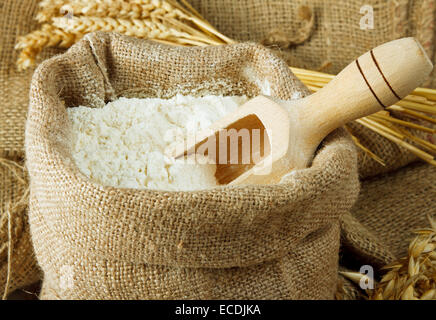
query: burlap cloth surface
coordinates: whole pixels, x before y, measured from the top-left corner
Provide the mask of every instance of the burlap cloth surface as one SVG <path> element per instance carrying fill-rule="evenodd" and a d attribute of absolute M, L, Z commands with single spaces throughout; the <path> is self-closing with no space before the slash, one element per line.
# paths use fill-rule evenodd
<path fill-rule="evenodd" d="M 262 42 L 279 51 L 288 63 L 292 66 L 298 66 L 310 69 L 322 68 L 326 71 L 335 74 L 342 70 L 348 63 L 370 49 L 385 42 L 408 35 L 413 35 L 422 43 L 430 57 L 434 57 L 434 0 L 388 0 L 384 1 L 372 0 L 336 0 L 332 1 L 318 0 L 266 0 L 188 0 L 192 5 L 210 22 L 224 34 L 240 41 L 255 41 Z M 365 29 L 365 15 L 368 7 L 372 8 L 373 16 L 373 29 Z M 310 11 L 301 10 L 302 5 L 309 7 Z"/>
<path fill-rule="evenodd" d="M 206 17 L 224 33 L 236 39 L 260 41 L 273 47 L 289 62 L 296 66 L 314 69 L 325 67 L 327 72 L 337 72 L 354 58 L 379 43 L 403 36 L 413 35 L 419 39 L 429 54 L 433 56 L 434 18 L 434 0 L 406 1 L 336 1 L 327 3 L 320 1 L 236 1 L 190 0 Z M 374 177 L 363 181 L 361 194 L 350 215 L 344 215 L 342 222 L 342 257 L 347 256 L 343 263 L 349 265 L 357 265 L 348 261 L 350 256 L 359 263 L 380 265 L 404 254 L 413 228 L 426 226 L 425 214 L 434 214 L 434 182 L 436 170 L 424 164 L 414 164 L 397 170 L 414 160 L 406 151 L 367 131 L 360 129 L 359 134 L 364 136 L 365 142 L 372 144 L 369 148 L 376 151 L 389 162 L 387 168 L 381 167 L 362 153 L 358 153 L 360 177 Z M 19 74 L 14 65 L 17 54 L 12 50 L 17 36 L 25 34 L 34 28 L 35 24 L 32 19 L 36 11 L 37 0 L 16 1 L 8 0 L 0 3 L 0 85 L 0 157 L 22 164 L 23 155 L 24 127 L 27 109 L 30 80 L 33 69 Z M 1 210 L 0 249 L 0 289 L 5 285 L 8 266 L 7 253 L 12 253 L 13 272 L 9 278 L 9 290 L 24 286 L 41 277 L 30 245 L 26 211 L 21 209 L 15 214 L 17 222 L 15 226 L 9 223 L 7 211 L 23 198 L 26 188 L 16 176 L 21 173 L 2 162 L 0 166 L 0 206 Z M 375 16 L 373 30 L 360 31 L 359 22 L 362 15 L 357 13 L 363 4 L 373 5 Z M 299 7 L 306 3 L 311 9 L 314 21 L 313 28 L 303 29 L 304 23 L 299 15 Z M 13 227 L 17 230 L 12 251 L 8 250 L 9 234 Z M 51 56 L 58 50 L 45 50 L 43 58 Z M 301 39 L 298 46 L 291 44 L 296 39 Z M 275 39 L 279 39 L 276 45 L 270 43 Z M 286 31 L 284 42 L 282 29 Z M 387 175 L 376 175 L 388 171 Z"/>
<path fill-rule="evenodd" d="M 23 287 L 38 281 L 41 277 L 35 258 L 30 236 L 27 212 L 28 185 L 27 178 L 27 174 L 18 163 L 22 162 L 18 159 L 9 160 L 3 159 L 0 164 L 0 210 L 1 214 L 0 219 L 0 293 L 2 296 L 7 282 L 10 290 Z"/>
<path fill-rule="evenodd" d="M 0 296 L 3 294 L 6 282 L 9 282 L 8 291 L 26 286 L 40 279 L 41 275 L 35 259 L 31 242 L 26 209 L 19 205 L 28 189 L 27 176 L 22 170 L 24 155 L 24 128 L 28 103 L 28 95 L 33 69 L 22 72 L 18 72 L 15 67 L 15 61 L 17 57 L 17 53 L 14 49 L 16 38 L 31 31 L 36 25 L 33 20 L 37 7 L 37 1 L 22 1 L 8 0 L 0 2 Z M 55 50 L 47 50 L 43 56 L 47 57 L 53 54 Z"/>

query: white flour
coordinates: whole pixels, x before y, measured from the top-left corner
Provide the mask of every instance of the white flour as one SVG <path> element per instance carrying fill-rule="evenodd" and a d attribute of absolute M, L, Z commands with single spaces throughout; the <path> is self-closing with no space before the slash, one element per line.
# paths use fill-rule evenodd
<path fill-rule="evenodd" d="M 178 137 L 207 128 L 214 122 L 249 100 L 245 97 L 231 97 L 207 96 L 200 98 L 178 95 L 171 99 L 132 99 L 122 98 L 108 104 L 102 108 L 91 108 L 82 106 L 68 109 L 68 115 L 72 125 L 72 151 L 73 157 L 80 171 L 94 181 L 103 185 L 126 188 L 169 190 L 176 191 L 183 191 L 206 189 L 217 185 L 215 177 L 216 165 L 187 164 L 183 160 L 175 161 L 165 155 L 165 150 L 176 138 L 174 133 L 178 131 Z"/>

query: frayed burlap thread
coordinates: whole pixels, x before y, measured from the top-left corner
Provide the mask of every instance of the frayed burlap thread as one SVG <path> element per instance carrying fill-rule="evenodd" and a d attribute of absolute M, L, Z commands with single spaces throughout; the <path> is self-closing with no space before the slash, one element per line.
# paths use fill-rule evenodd
<path fill-rule="evenodd" d="M 169 97 L 177 93 L 192 94 L 245 94 L 252 96 L 268 92 L 274 97 L 288 99 L 296 92 L 305 95 L 309 92 L 295 77 L 284 62 L 262 46 L 247 43 L 227 46 L 196 48 L 184 48 L 162 45 L 115 34 L 95 33 L 86 37 L 63 54 L 40 64 L 33 78 L 30 95 L 31 99 L 26 130 L 26 153 L 31 184 L 29 215 L 32 239 L 38 261 L 44 273 L 41 299 L 333 299 L 336 291 L 340 227 L 339 220 L 353 205 L 359 190 L 355 147 L 344 130 L 335 131 L 323 143 L 310 168 L 287 175 L 279 185 L 224 187 L 196 192 L 170 192 L 113 188 L 94 184 L 78 171 L 70 152 L 70 126 L 65 108 L 80 105 L 98 106 L 120 95 Z"/>
<path fill-rule="evenodd" d="M 31 242 L 27 216 L 28 196 L 29 193 L 27 175 L 25 168 L 18 160 L 12 160 L 5 158 L 0 158 L 0 262 L 0 291 L 3 298 L 7 298 L 7 294 L 17 289 L 35 283 L 40 279 L 40 271 L 36 263 Z"/>

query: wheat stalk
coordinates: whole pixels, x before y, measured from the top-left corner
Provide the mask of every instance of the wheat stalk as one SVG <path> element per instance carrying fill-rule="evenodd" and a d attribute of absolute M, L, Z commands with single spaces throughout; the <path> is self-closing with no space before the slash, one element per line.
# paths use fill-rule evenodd
<path fill-rule="evenodd" d="M 164 40 L 171 41 L 175 43 L 195 45 L 214 45 L 216 42 L 202 35 L 195 35 L 186 32 L 177 27 L 176 21 L 174 21 L 174 27 L 168 26 L 173 22 L 170 20 L 164 20 L 166 23 L 157 20 L 125 19 L 104 18 L 94 17 L 78 17 L 68 18 L 61 17 L 52 19 L 54 26 L 70 34 L 80 35 L 96 31 L 118 32 L 130 36 L 141 38 L 150 38 L 156 40 Z"/>
<path fill-rule="evenodd" d="M 168 28 L 163 24 L 148 20 L 131 19 L 133 20 L 125 19 L 116 19 L 108 17 L 107 18 L 93 17 L 79 17 L 67 18 L 60 17 L 52 19 L 53 25 L 67 32 L 74 34 L 82 34 L 97 31 L 112 31 L 135 37 L 142 38 L 165 39 L 172 36 L 176 37 L 181 35 L 176 30 Z"/>
<path fill-rule="evenodd" d="M 38 30 L 18 39 L 16 49 L 21 51 L 16 64 L 21 71 L 35 64 L 36 58 L 44 48 L 56 46 L 67 48 L 82 38 L 84 34 L 95 31 L 113 31 L 132 36 L 156 40 L 167 44 L 195 46 L 216 45 L 235 42 L 217 31 L 206 21 L 200 18 L 198 13 L 187 4 L 183 6 L 179 2 L 170 0 L 76 0 L 72 1 L 64 0 L 42 0 L 39 5 L 40 9 L 35 19 L 44 24 Z"/>

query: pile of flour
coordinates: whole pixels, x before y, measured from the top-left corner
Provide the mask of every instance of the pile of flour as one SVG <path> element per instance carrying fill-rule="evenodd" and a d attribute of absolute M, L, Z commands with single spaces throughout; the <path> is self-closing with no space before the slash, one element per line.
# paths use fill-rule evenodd
<path fill-rule="evenodd" d="M 102 108 L 92 108 L 81 106 L 68 109 L 68 115 L 72 125 L 72 155 L 80 171 L 97 183 L 108 186 L 127 188 L 165 190 L 174 191 L 188 191 L 205 189 L 217 186 L 215 176 L 216 166 L 211 164 L 190 164 L 182 159 L 177 161 L 167 156 L 165 150 L 178 139 L 182 139 L 189 133 L 193 133 L 208 127 L 214 122 L 231 112 L 235 111 L 239 106 L 248 101 L 247 97 L 230 97 L 214 96 L 196 97 L 178 95 L 171 99 L 133 99 L 121 98 L 108 104 Z"/>

